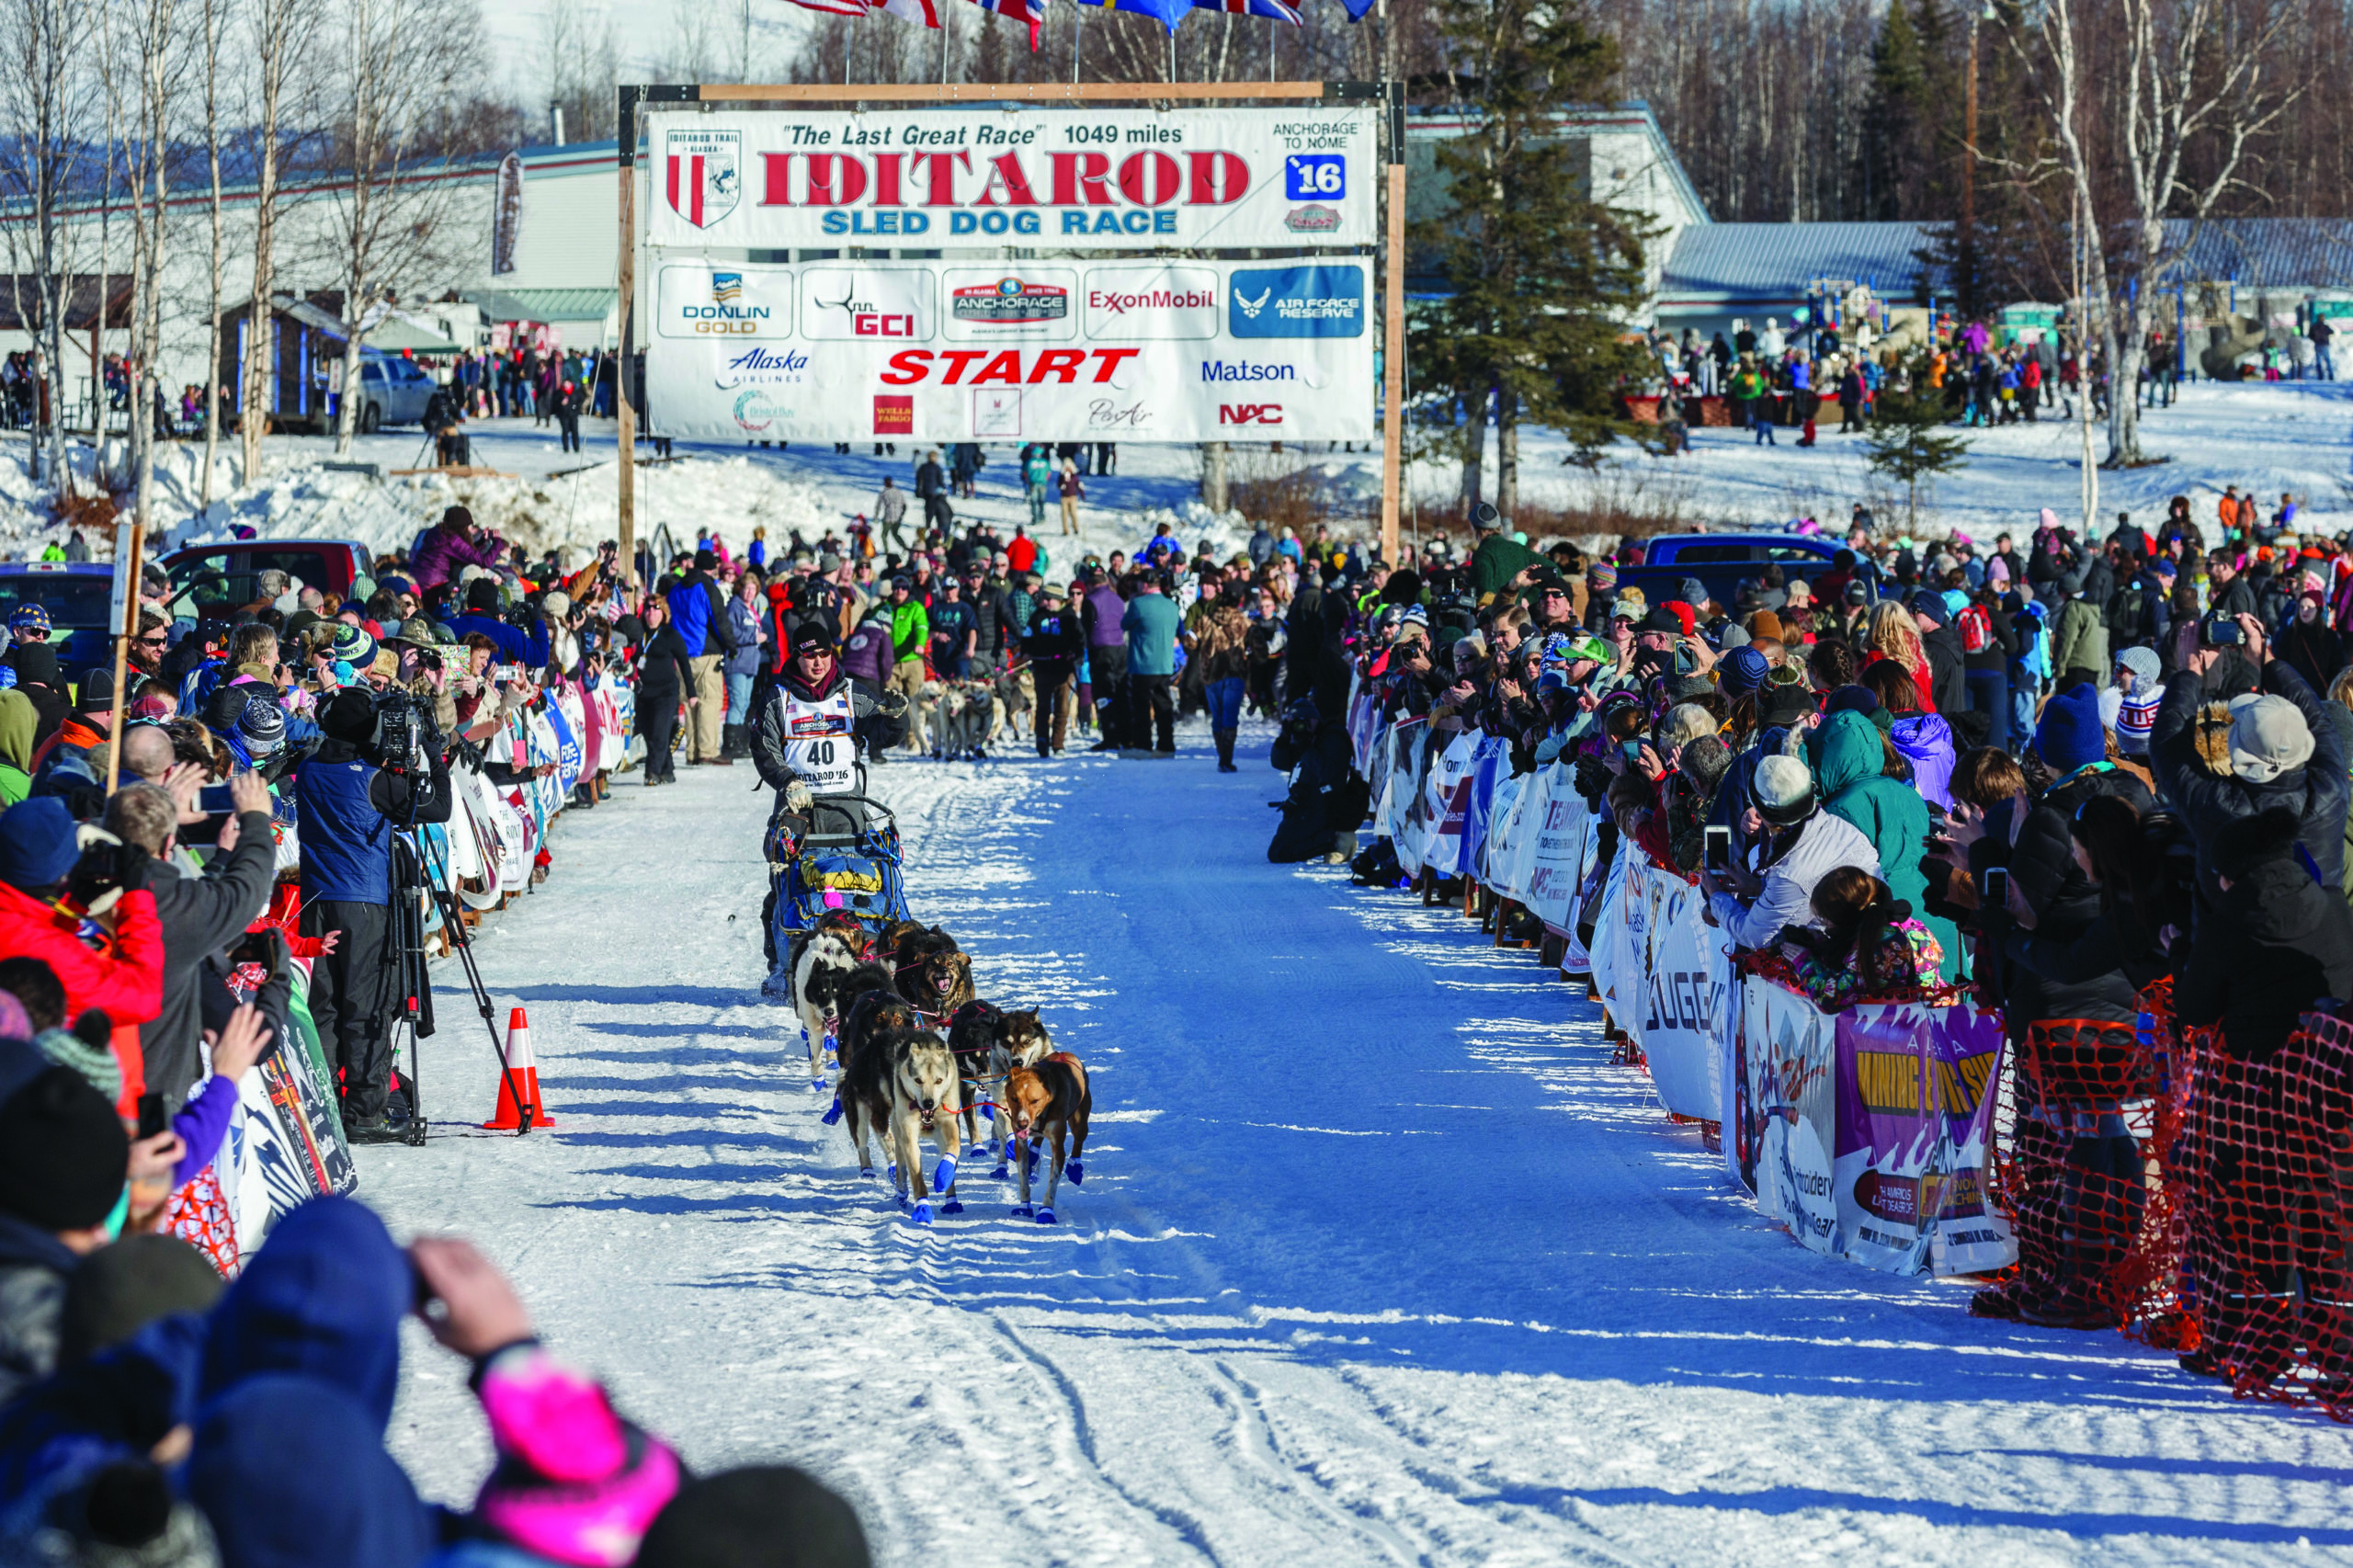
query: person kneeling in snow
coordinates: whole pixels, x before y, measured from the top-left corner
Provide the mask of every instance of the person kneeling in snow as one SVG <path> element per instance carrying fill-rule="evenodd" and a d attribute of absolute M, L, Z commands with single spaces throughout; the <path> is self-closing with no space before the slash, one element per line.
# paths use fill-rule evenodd
<path fill-rule="evenodd" d="M 866 825 L 859 753 L 874 756 L 898 744 L 907 733 L 907 699 L 900 691 L 880 691 L 847 676 L 837 657 L 830 626 L 806 619 L 793 627 L 789 657 L 753 725 L 750 749 L 762 780 L 779 792 L 766 840 L 772 869 L 788 858 L 783 846 L 800 843 L 822 812 L 828 828 L 854 831 Z M 777 892 L 774 872 L 763 912 L 769 962 L 774 964 L 773 927 Z"/>

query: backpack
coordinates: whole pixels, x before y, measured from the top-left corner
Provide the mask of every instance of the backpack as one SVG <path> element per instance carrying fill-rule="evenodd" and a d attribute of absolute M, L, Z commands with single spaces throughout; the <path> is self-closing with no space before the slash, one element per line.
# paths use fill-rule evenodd
<path fill-rule="evenodd" d="M 1971 603 L 1959 614 L 1957 624 L 1964 653 L 1976 654 L 1985 652 L 1995 642 L 1995 634 L 1990 614 L 1983 604 Z"/>

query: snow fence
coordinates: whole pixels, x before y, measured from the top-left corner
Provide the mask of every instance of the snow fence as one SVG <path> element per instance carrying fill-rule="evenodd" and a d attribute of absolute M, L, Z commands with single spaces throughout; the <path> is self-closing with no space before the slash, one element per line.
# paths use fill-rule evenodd
<path fill-rule="evenodd" d="M 1385 723 L 1361 692 L 1347 715 L 1356 764 L 1371 787 L 1374 832 L 1390 839 L 1407 874 L 1467 879 L 1534 915 L 1563 945 L 1563 973 L 1588 980 L 1672 1116 L 1716 1126 L 1728 1176 L 1809 1249 L 1898 1274 L 1977 1274 L 2015 1264 L 2018 1245 L 1986 1179 L 2006 1055 L 2000 1017 L 1968 1006 L 1860 1005 L 1829 1016 L 1768 973 L 1741 973 L 1725 934 L 1704 921 L 1699 889 L 1630 850 L 1599 864 L 1597 822 L 1574 788 L 1566 760 L 1514 776 L 1506 741 L 1470 731 L 1433 736 L 1424 718 Z"/>

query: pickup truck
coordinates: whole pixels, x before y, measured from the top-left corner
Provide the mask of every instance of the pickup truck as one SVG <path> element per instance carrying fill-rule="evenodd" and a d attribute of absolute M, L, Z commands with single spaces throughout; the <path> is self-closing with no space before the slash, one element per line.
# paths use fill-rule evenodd
<path fill-rule="evenodd" d="M 173 589 L 172 614 L 199 619 L 213 614 L 222 617 L 259 598 L 257 581 L 262 571 L 284 570 L 306 585 L 340 596 L 347 596 L 357 577 L 370 574 L 373 555 L 357 540 L 236 540 L 188 546 L 166 554 L 160 560 Z"/>
<path fill-rule="evenodd" d="M 112 663 L 113 648 L 109 617 L 113 570 L 110 564 L 97 562 L 0 562 L 0 629 L 21 603 L 38 603 L 49 613 L 51 628 L 49 642 L 56 649 L 61 673 L 75 683 L 86 668 Z"/>
<path fill-rule="evenodd" d="M 1619 587 L 1639 587 L 1651 605 L 1680 597 L 1680 585 L 1686 578 L 1697 578 L 1717 602 L 1731 609 L 1741 584 L 1756 580 L 1767 565 L 1779 564 L 1786 580 L 1815 580 L 1829 571 L 1840 542 L 1815 536 L 1779 533 L 1666 534 L 1646 540 L 1643 564 L 1618 568 Z"/>

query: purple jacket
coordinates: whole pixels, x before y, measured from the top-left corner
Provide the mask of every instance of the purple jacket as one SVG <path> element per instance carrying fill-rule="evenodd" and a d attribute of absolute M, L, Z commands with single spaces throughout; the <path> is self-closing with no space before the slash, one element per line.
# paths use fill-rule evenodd
<path fill-rule="evenodd" d="M 1089 648 L 1125 647 L 1126 636 L 1121 624 L 1128 606 L 1115 588 L 1108 583 L 1089 589 L 1084 602 L 1091 613 L 1082 613 L 1082 619 L 1086 624 L 1086 641 Z"/>
<path fill-rule="evenodd" d="M 466 565 L 494 568 L 506 547 L 499 537 L 485 531 L 477 541 L 469 541 L 449 528 L 438 525 L 429 530 L 411 561 L 411 574 L 420 593 L 458 576 Z"/>

